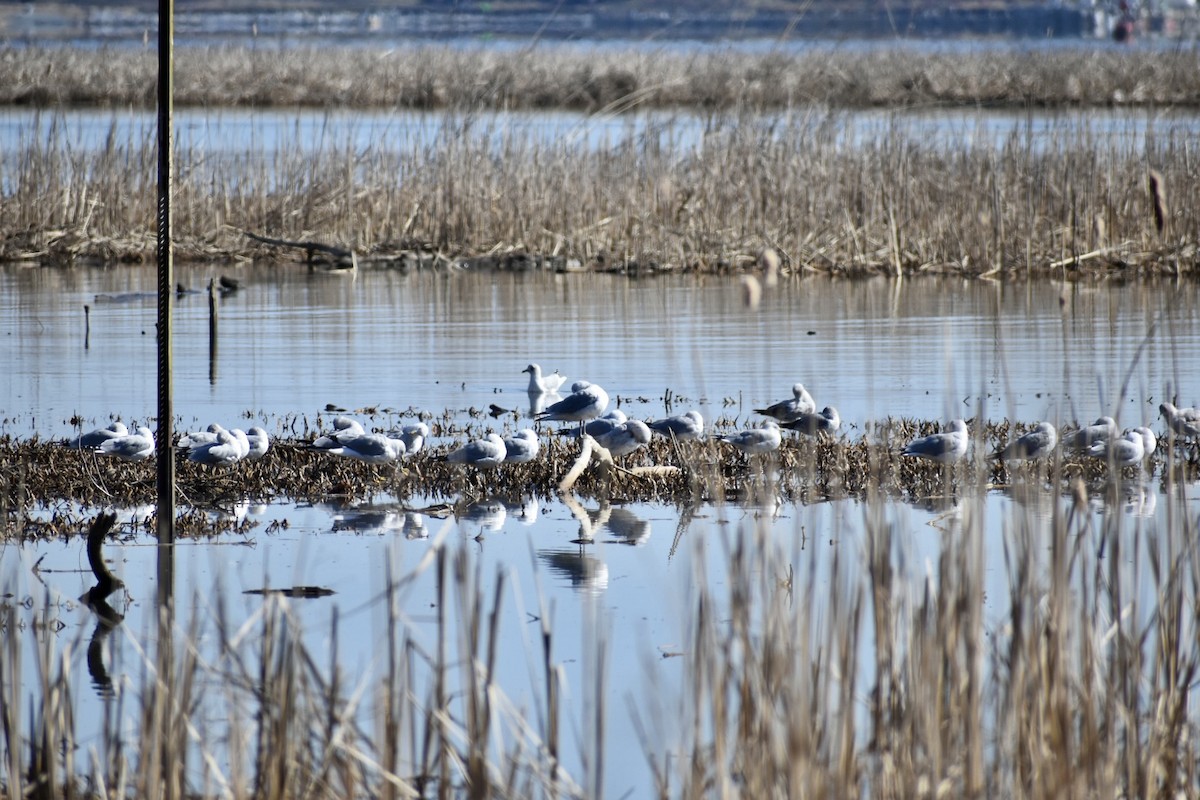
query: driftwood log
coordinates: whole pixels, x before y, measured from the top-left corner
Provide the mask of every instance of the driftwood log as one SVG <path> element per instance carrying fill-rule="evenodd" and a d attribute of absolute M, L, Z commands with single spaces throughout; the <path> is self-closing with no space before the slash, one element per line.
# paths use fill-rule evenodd
<path fill-rule="evenodd" d="M 303 249 L 306 253 L 306 263 L 311 266 L 315 263 L 315 253 L 322 253 L 328 255 L 332 263 L 339 268 L 352 269 L 357 267 L 357 258 L 353 250 L 337 246 L 314 241 L 293 241 L 264 236 L 243 230 L 243 234 L 254 241 L 273 246 Z"/>

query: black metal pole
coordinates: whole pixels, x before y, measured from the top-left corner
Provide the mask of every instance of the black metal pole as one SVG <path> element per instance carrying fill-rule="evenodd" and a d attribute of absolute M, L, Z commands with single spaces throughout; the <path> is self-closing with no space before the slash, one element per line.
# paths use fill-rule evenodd
<path fill-rule="evenodd" d="M 156 440 L 157 474 L 157 533 L 160 546 L 160 569 L 164 550 L 168 554 L 174 539 L 175 497 L 175 464 L 173 454 L 172 342 L 171 329 L 174 290 L 170 203 L 172 176 L 173 44 L 173 0 L 159 0 L 157 123 L 158 167 L 157 242 L 158 292 L 157 339 L 158 369 L 158 428 Z"/>

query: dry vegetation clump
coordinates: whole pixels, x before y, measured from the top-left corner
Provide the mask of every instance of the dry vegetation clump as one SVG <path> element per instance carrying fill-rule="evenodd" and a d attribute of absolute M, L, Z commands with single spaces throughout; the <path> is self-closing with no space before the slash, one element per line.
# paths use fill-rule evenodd
<path fill-rule="evenodd" d="M 457 110 L 569 109 L 588 112 L 652 108 L 777 110 L 813 103 L 843 108 L 959 106 L 1066 107 L 1125 105 L 1195 107 L 1200 104 L 1200 56 L 1195 49 L 1114 49 L 1085 44 L 1072 48 L 1003 48 L 931 50 L 920 45 L 862 48 L 814 45 L 792 49 L 582 47 L 543 43 L 531 48 L 408 46 L 391 48 L 329 47 L 184 47 L 176 51 L 176 103 L 184 107 L 297 107 Z M 0 51 L 0 104 L 47 108 L 75 105 L 154 108 L 157 56 L 153 50 L 22 47 Z"/>
<path fill-rule="evenodd" d="M 675 442 L 655 438 L 648 448 L 616 461 L 616 469 L 585 469 L 569 488 L 583 498 L 599 498 L 611 503 L 656 502 L 678 505 L 735 502 L 768 488 L 777 499 L 807 503 L 850 498 L 864 500 L 875 494 L 919 504 L 934 498 L 954 497 L 981 479 L 994 488 L 1004 488 L 1016 479 L 1036 480 L 1065 494 L 1078 482 L 1097 492 L 1109 485 L 1113 470 L 1102 460 L 1064 454 L 1062 461 L 1011 468 L 986 456 L 1008 439 L 1009 423 L 988 425 L 974 445 L 978 461 L 951 468 L 898 455 L 904 442 L 940 429 L 937 423 L 887 419 L 871 433 L 854 438 L 787 436 L 782 447 L 768 458 L 746 458 L 719 441 Z M 204 510 L 228 509 L 250 497 L 257 501 L 358 501 L 388 494 L 403 503 L 411 498 L 459 504 L 494 498 L 554 498 L 580 454 L 581 446 L 574 438 L 555 436 L 545 440 L 538 460 L 483 472 L 442 460 L 450 445 L 432 447 L 393 465 L 371 465 L 310 450 L 306 442 L 294 439 L 274 442 L 266 457 L 222 470 L 196 465 L 179 456 L 176 470 L 178 498 L 188 510 L 180 522 L 181 536 L 248 531 L 249 524 L 231 517 L 205 515 Z M 0 437 L 0 459 L 13 467 L 0 482 L 0 510 L 7 510 L 3 534 L 16 539 L 57 534 L 76 526 L 87 508 L 152 504 L 157 496 L 153 462 L 127 463 L 68 449 L 57 443 Z M 1200 448 L 1177 441 L 1169 459 L 1157 454 L 1147 467 L 1149 475 L 1163 464 L 1163 478 L 1194 480 L 1200 475 Z M 469 425 L 453 434 L 467 438 L 483 435 L 484 427 Z M 637 470 L 647 466 L 669 467 L 664 470 Z M 435 429 L 435 435 L 450 435 L 449 429 Z"/>
<path fill-rule="evenodd" d="M 904 117 L 851 120 L 835 112 L 797 108 L 767 117 L 744 111 L 698 118 L 633 119 L 617 141 L 596 144 L 583 135 L 551 140 L 528 135 L 503 116 L 449 114 L 432 122 L 433 139 L 399 133 L 361 146 L 351 141 L 318 143 L 297 131 L 285 132 L 271 152 L 205 152 L 196 147 L 179 152 L 173 211 L 175 252 L 178 259 L 295 261 L 314 240 L 350 254 L 362 269 L 482 268 L 606 270 L 639 275 L 657 271 L 738 272 L 751 268 L 764 246 L 781 253 L 783 277 L 816 271 L 842 275 L 942 273 L 1004 277 L 1194 275 L 1200 262 L 1194 231 L 1200 230 L 1200 184 L 1193 179 L 1190 124 L 1148 125 L 1139 148 L 1130 148 L 1122 122 L 1084 115 L 1016 128 L 999 138 L 978 121 L 966 132 L 950 125 L 931 135 Z M 152 130 L 125 142 L 115 119 L 104 146 L 80 152 L 57 121 L 50 120 L 48 137 L 33 136 L 0 165 L 0 186 L 7 187 L 0 219 L 0 260 L 59 264 L 154 260 L 156 192 Z M 297 243 L 296 247 L 267 245 L 246 233 Z"/>

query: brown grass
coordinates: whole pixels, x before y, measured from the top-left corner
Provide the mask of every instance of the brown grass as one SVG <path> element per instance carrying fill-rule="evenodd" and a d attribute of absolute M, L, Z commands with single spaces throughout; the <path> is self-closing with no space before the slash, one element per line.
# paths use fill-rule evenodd
<path fill-rule="evenodd" d="M 178 259 L 300 259 L 301 250 L 266 246 L 243 235 L 244 230 L 292 241 L 316 240 L 355 251 L 360 268 L 449 268 L 452 264 L 515 269 L 580 268 L 644 274 L 658 270 L 717 272 L 752 270 L 764 246 L 779 251 L 781 279 L 813 270 L 838 274 L 944 272 L 995 277 L 1194 274 L 1200 264 L 1194 232 L 1200 229 L 1200 183 L 1193 179 L 1194 130 L 1187 126 L 1153 125 L 1138 148 L 1131 148 L 1120 131 L 1106 133 L 1103 120 L 1067 118 L 1041 132 L 1020 127 L 994 145 L 986 136 L 968 147 L 953 137 L 934 142 L 906 133 L 898 123 L 865 142 L 839 114 L 805 106 L 765 117 L 745 111 L 657 121 L 665 136 L 686 142 L 675 146 L 644 135 L 607 148 L 581 141 L 530 141 L 484 116 L 442 117 L 442 135 L 433 149 L 410 141 L 379 141 L 364 149 L 335 140 L 306 155 L 300 142 L 283 142 L 278 154 L 179 152 L 173 214 Z M 11 187 L 0 216 L 0 260 L 50 263 L 153 261 L 156 199 L 154 136 L 127 143 L 114 134 L 97 153 L 76 152 L 59 126 L 46 141 L 34 137 L 0 163 L 0 185 Z M 1147 192 L 1148 165 L 1154 169 L 1160 192 Z"/>
<path fill-rule="evenodd" d="M 176 50 L 176 101 L 179 106 L 333 107 L 442 110 L 516 109 L 625 110 L 633 108 L 685 108 L 708 111 L 779 110 L 812 103 L 842 108 L 965 106 L 999 107 L 1200 106 L 1200 54 L 1193 48 L 1116 50 L 1087 44 L 1044 50 L 996 47 L 934 51 L 916 46 L 858 48 L 817 45 L 797 52 L 784 49 L 579 47 L 542 44 L 529 48 L 402 46 L 387 49 L 320 47 L 189 47 Z M 86 105 L 154 108 L 157 54 L 152 50 L 25 47 L 0 51 L 0 104 L 45 107 Z"/>
<path fill-rule="evenodd" d="M 682 620 L 680 686 L 646 686 L 627 695 L 655 781 L 637 791 L 662 797 L 1170 797 L 1194 795 L 1198 782 L 1197 720 L 1190 700 L 1200 663 L 1193 611 L 1200 582 L 1196 522 L 1182 485 L 1164 473 L 1164 503 L 1154 524 L 1134 522 L 1116 504 L 1094 513 L 1081 482 L 1064 503 L 1036 472 L 1014 478 L 1014 509 L 1004 522 L 1003 563 L 984 563 L 986 472 L 957 474 L 959 500 L 945 517 L 932 563 L 917 557 L 903 515 L 894 515 L 882 486 L 867 487 L 860 524 L 819 533 L 837 545 L 810 547 L 802 530 L 790 537 L 764 515 L 690 537 L 695 572 Z M 560 768 L 562 667 L 554 654 L 555 632 L 542 606 L 540 651 L 532 656 L 536 709 L 516 710 L 493 681 L 496 660 L 512 656 L 512 643 L 497 638 L 506 590 L 503 573 L 491 584 L 481 578 L 472 548 L 437 539 L 411 574 L 387 576 L 378 652 L 388 667 L 365 688 L 341 671 L 336 617 L 328 634 L 330 662 L 317 662 L 287 601 L 271 597 L 245 626 L 218 610 L 215 636 L 195 625 L 180 633 L 185 647 L 153 645 L 154 668 L 129 677 L 86 760 L 77 740 L 68 663 L 58 636 L 23 626 L 22 605 L 4 604 L 0 658 L 0 739 L 7 757 L 1 787 L 6 797 L 436 797 L 600 797 L 598 775 L 570 776 Z M 400 610 L 408 580 L 431 569 L 438 583 L 432 623 L 420 632 Z M 605 717 L 622 712 L 599 688 L 580 740 L 602 742 Z M 602 634 L 594 634 L 589 668 L 602 688 L 605 660 L 637 653 L 607 654 Z M 985 569 L 1006 576 L 1003 596 L 983 596 Z M 140 721 L 131 731 L 122 726 L 121 704 L 133 704 Z M 20 679 L 26 647 L 37 650 L 35 674 Z M 598 774 L 601 752 L 588 749 L 581 761 Z M 705 561 L 721 558 L 723 578 L 712 582 Z M 750 499 L 761 501 L 769 482 L 756 481 Z M 221 653 L 213 659 L 202 648 L 215 638 Z M 209 723 L 226 732 L 224 739 L 206 737 Z M 361 708 L 368 709 L 375 726 L 363 726 Z M 1067 477 L 1051 466 L 1052 486 Z M 808 564 L 798 575 L 784 566 Z"/>

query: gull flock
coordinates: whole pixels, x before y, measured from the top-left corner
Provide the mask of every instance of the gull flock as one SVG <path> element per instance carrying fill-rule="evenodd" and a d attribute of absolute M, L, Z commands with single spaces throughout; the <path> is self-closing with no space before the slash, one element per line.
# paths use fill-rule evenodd
<path fill-rule="evenodd" d="M 631 455 L 649 444 L 654 434 L 679 441 L 697 441 L 705 438 L 705 420 L 698 409 L 658 419 L 632 420 L 620 408 L 609 409 L 611 397 L 600 385 L 584 380 L 575 381 L 564 398 L 558 395 L 568 379 L 557 372 L 546 374 L 537 363 L 530 363 L 522 372 L 529 375 L 528 389 L 536 423 L 567 422 L 561 433 L 577 437 L 588 436 L 615 457 Z M 1158 438 L 1145 424 L 1122 431 L 1114 419 L 1105 415 L 1094 422 L 1061 436 L 1052 423 L 1043 421 L 990 454 L 991 459 L 1006 462 L 1038 461 L 1052 458 L 1060 449 L 1074 456 L 1101 459 L 1120 467 L 1141 465 L 1156 452 Z M 802 383 L 792 385 L 792 396 L 753 411 L 767 419 L 757 426 L 729 432 L 714 433 L 713 440 L 729 446 L 747 457 L 763 456 L 780 448 L 785 431 L 811 436 L 836 436 L 842 423 L 836 408 L 827 405 L 818 412 L 815 401 Z M 423 421 L 386 433 L 367 431 L 359 421 L 347 416 L 337 416 L 328 429 L 306 446 L 311 451 L 373 464 L 393 463 L 420 453 L 431 433 Z M 203 431 L 188 432 L 177 440 L 177 449 L 192 463 L 225 470 L 239 463 L 263 458 L 272 446 L 264 428 L 227 429 L 215 423 Z M 505 437 L 493 432 L 433 457 L 446 462 L 484 469 L 535 461 L 540 454 L 540 437 L 536 428 L 525 428 Z M 131 431 L 119 421 L 68 440 L 66 446 L 128 461 L 143 461 L 155 456 L 155 437 L 147 426 Z M 971 447 L 970 431 L 964 419 L 954 419 L 940 432 L 910 440 L 898 453 L 902 456 L 948 465 L 964 461 Z M 1200 439 L 1200 410 L 1163 403 L 1159 407 L 1169 435 L 1183 439 Z"/>

